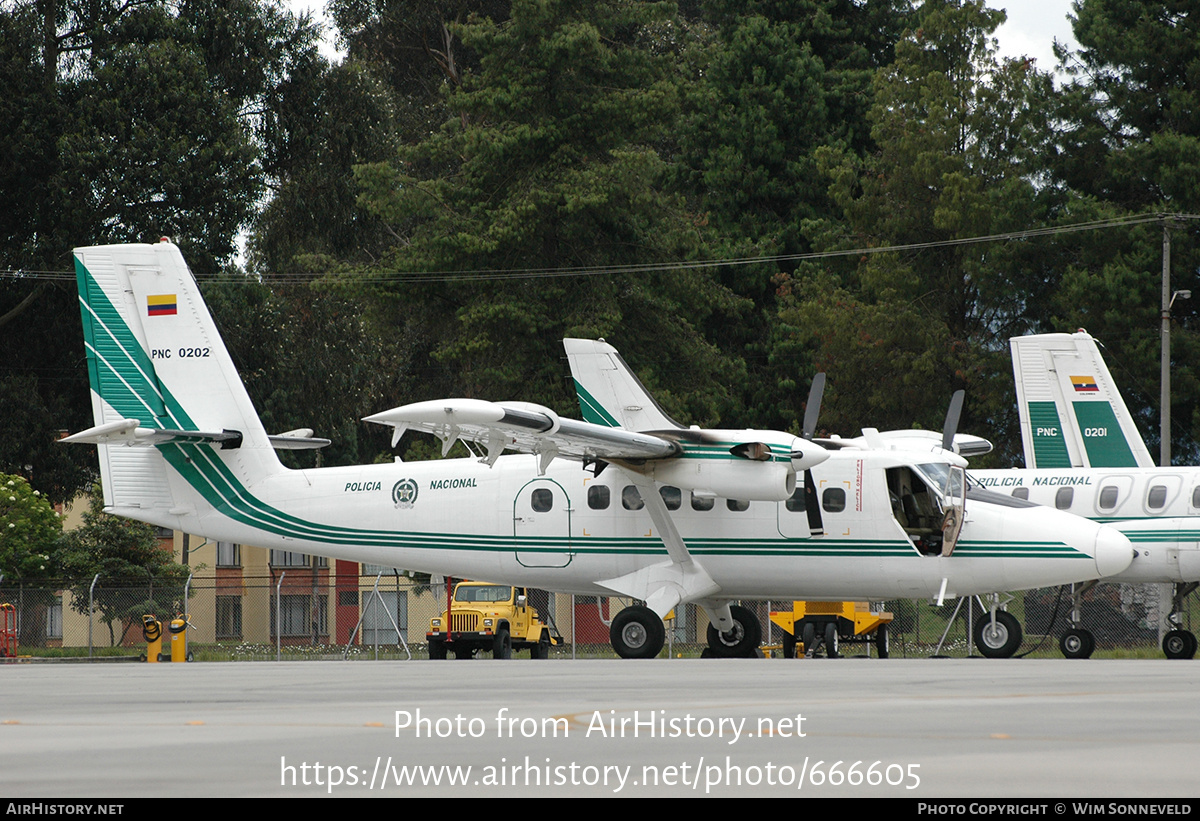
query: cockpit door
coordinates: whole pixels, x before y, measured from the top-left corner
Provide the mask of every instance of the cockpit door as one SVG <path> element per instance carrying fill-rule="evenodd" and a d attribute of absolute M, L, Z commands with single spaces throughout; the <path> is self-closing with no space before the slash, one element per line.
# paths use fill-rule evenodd
<path fill-rule="evenodd" d="M 944 511 L 941 527 L 943 539 L 941 556 L 946 557 L 951 556 L 956 545 L 965 520 L 965 503 L 966 481 L 964 468 L 956 466 L 949 466 L 949 481 L 943 491 L 942 507 Z"/>

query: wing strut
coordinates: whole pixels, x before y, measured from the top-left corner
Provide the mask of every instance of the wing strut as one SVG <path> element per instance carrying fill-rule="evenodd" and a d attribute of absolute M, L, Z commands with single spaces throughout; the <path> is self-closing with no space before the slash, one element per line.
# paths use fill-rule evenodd
<path fill-rule="evenodd" d="M 720 588 L 699 563 L 694 560 L 683 541 L 658 490 L 657 483 L 651 478 L 632 471 L 624 470 L 638 489 L 653 526 L 666 548 L 670 561 L 643 568 L 618 578 L 597 582 L 621 594 L 640 599 L 661 618 L 681 602 L 710 598 L 719 592 Z"/>

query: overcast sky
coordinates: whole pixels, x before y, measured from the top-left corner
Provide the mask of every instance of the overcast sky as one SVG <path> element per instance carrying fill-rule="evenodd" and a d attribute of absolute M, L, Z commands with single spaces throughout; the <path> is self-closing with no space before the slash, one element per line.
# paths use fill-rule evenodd
<path fill-rule="evenodd" d="M 1055 63 L 1052 51 L 1052 45 L 1055 37 L 1071 46 L 1075 45 L 1067 15 L 1071 12 L 1071 0 L 988 0 L 988 6 L 1006 9 L 1008 21 L 997 33 L 1002 56 L 1027 56 L 1036 58 L 1038 68 L 1045 71 L 1053 70 Z M 286 0 L 295 13 L 311 11 L 317 20 L 323 19 L 324 3 L 319 0 Z"/>

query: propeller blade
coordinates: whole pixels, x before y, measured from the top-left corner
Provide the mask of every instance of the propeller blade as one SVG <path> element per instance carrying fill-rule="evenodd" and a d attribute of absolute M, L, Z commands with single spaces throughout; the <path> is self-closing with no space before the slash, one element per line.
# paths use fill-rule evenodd
<path fill-rule="evenodd" d="M 826 381 L 826 375 L 823 371 L 816 374 L 813 380 L 806 405 L 806 410 L 803 422 L 802 437 L 807 440 L 813 440 Z"/>
<path fill-rule="evenodd" d="M 953 394 L 944 425 L 942 445 L 944 450 L 953 451 L 954 445 L 953 441 L 958 428 L 965 397 L 965 391 L 961 389 Z"/>
<path fill-rule="evenodd" d="M 815 482 L 811 470 L 805 470 L 804 477 L 805 510 L 807 515 L 811 536 L 823 536 L 824 534 L 822 518 L 817 495 Z"/>

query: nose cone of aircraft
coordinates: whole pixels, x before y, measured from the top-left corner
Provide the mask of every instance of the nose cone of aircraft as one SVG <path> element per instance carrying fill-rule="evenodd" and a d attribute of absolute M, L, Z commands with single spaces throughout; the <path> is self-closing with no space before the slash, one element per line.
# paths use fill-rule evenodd
<path fill-rule="evenodd" d="M 1098 531 L 1095 540 L 1095 562 L 1100 576 L 1110 576 L 1122 572 L 1128 568 L 1132 562 L 1134 552 L 1131 542 L 1124 534 L 1109 526 L 1101 526 Z"/>

